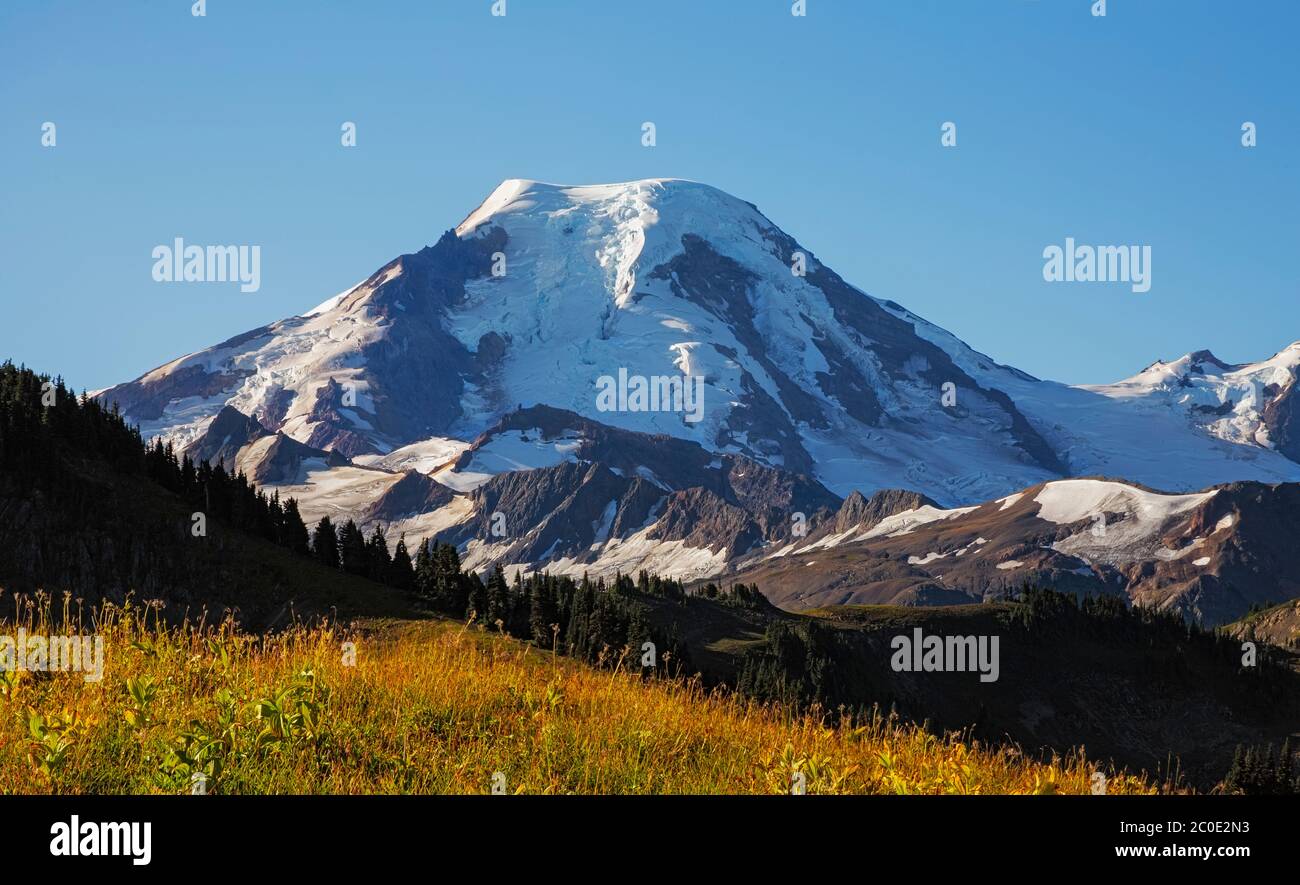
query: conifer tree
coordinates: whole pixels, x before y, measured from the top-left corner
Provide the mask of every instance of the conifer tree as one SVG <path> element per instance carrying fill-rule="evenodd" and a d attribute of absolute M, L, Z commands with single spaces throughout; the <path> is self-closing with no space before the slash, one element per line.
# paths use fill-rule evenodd
<path fill-rule="evenodd" d="M 366 552 L 367 572 L 369 577 L 376 582 L 384 583 L 388 581 L 392 564 L 392 558 L 381 527 L 376 525 L 369 541 L 366 545 Z"/>
<path fill-rule="evenodd" d="M 500 621 L 503 627 L 510 622 L 511 608 L 511 598 L 510 589 L 501 566 L 497 564 L 493 568 L 487 583 L 487 592 L 486 599 L 487 603 L 486 624 L 493 625 Z"/>
<path fill-rule="evenodd" d="M 486 588 L 477 574 L 470 573 L 467 577 L 467 597 L 465 613 L 465 618 L 473 617 L 480 623 L 486 622 L 486 616 L 488 608 L 487 593 Z"/>
<path fill-rule="evenodd" d="M 397 545 L 385 579 L 386 583 L 398 589 L 409 592 L 415 588 L 415 573 L 406 544 L 405 538 L 402 534 Z"/>
<path fill-rule="evenodd" d="M 284 527 L 282 545 L 299 554 L 308 554 L 310 551 L 308 531 L 300 514 L 296 500 L 290 496 L 284 503 Z"/>
<path fill-rule="evenodd" d="M 318 524 L 313 537 L 313 553 L 318 562 L 327 567 L 335 569 L 339 568 L 339 554 L 336 531 L 328 516 L 324 516 Z"/>
<path fill-rule="evenodd" d="M 337 530 L 339 554 L 342 569 L 347 573 L 360 576 L 367 576 L 369 572 L 366 542 L 360 530 L 352 519 L 349 520 Z"/>
<path fill-rule="evenodd" d="M 431 551 L 431 542 L 426 541 L 419 544 L 416 553 L 414 572 L 414 585 L 415 591 L 418 595 L 427 599 L 432 599 L 434 595 L 435 585 L 434 560 Z"/>
<path fill-rule="evenodd" d="M 554 641 L 551 624 L 558 622 L 558 611 L 555 603 L 554 580 L 548 576 L 533 577 L 529 600 L 529 631 L 533 640 L 543 647 L 550 648 Z"/>

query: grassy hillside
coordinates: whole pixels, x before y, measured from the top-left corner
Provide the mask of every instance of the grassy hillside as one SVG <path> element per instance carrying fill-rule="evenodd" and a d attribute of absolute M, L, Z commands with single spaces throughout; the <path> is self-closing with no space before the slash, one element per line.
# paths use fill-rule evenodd
<path fill-rule="evenodd" d="M 878 717 L 827 728 L 818 715 L 795 716 L 731 695 L 705 691 L 697 682 L 646 679 L 622 670 L 600 670 L 481 629 L 445 620 L 371 622 L 357 629 L 295 628 L 273 636 L 243 634 L 226 625 L 159 628 L 148 607 L 114 607 L 95 625 L 107 643 L 104 679 L 90 684 L 76 674 L 0 675 L 0 792 L 189 793 L 194 771 L 202 771 L 214 793 L 489 793 L 497 771 L 510 793 L 785 793 L 800 773 L 810 793 L 1087 793 L 1095 766 L 1078 756 L 1043 764 L 1012 751 L 986 749 L 956 738 L 942 739 L 906 723 Z M 49 629 L 48 610 L 20 604 L 0 627 L 0 634 Z M 1110 773 L 1109 793 L 1151 792 L 1151 784 Z M 344 663 L 344 642 L 356 642 L 355 666 Z"/>

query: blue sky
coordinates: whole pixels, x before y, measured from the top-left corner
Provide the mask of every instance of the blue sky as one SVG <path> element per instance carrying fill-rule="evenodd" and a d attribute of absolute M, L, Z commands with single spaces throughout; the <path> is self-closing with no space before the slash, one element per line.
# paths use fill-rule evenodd
<path fill-rule="evenodd" d="M 1300 336 L 1300 286 L 1294 257 L 1300 225 L 1300 127 L 1293 40 L 1300 14 L 1290 0 L 1110 0 L 1105 19 L 1090 15 L 1091 0 L 808 0 L 808 16 L 793 18 L 788 0 L 509 0 L 504 19 L 490 16 L 491 0 L 315 2 L 208 0 L 206 18 L 191 16 L 191 0 L 107 3 L 7 0 L 0 8 L 0 300 L 0 354 L 92 389 L 131 378 L 166 360 L 312 306 L 362 279 L 395 256 L 433 242 L 507 177 L 581 184 L 672 176 L 703 180 L 748 200 L 853 284 L 909 307 L 997 359 L 1043 377 L 1084 384 L 1118 379 L 1153 361 L 1204 347 L 1233 362 L 1263 359 Z M 262 290 L 242 295 L 235 285 L 170 286 L 153 282 L 151 250 L 180 236 L 193 243 L 248 243 L 262 246 Z M 1047 284 L 1041 251 L 1068 236 L 1082 243 L 1151 245 L 1152 288 L 1140 296 L 1122 284 Z M 1247 120 L 1258 124 L 1258 147 L 1242 148 L 1239 128 Z M 339 146 L 342 122 L 356 121 L 358 147 Z M 957 148 L 939 146 L 944 121 L 957 123 Z M 641 147 L 641 123 L 656 122 L 658 146 Z M 57 123 L 57 147 L 40 146 L 44 121 Z"/>

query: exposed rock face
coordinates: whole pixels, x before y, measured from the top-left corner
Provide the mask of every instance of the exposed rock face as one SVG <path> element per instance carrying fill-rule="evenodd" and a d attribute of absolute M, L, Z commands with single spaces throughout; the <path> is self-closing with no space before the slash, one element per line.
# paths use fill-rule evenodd
<path fill-rule="evenodd" d="M 819 263 L 814 263 L 807 280 L 824 293 L 849 343 L 860 345 L 866 341 L 878 367 L 895 388 L 916 380 L 928 385 L 935 401 L 939 402 L 945 383 L 972 395 L 956 397 L 966 413 L 993 411 L 992 421 L 1010 435 L 1015 444 L 1034 464 L 1055 475 L 1069 472 L 1067 466 L 1018 409 L 1008 395 L 997 389 L 985 389 L 953 360 L 947 352 L 917 333 L 916 328 L 888 311 L 845 282 L 837 273 Z M 841 345 L 836 353 L 835 335 L 814 339 L 834 371 L 833 376 L 818 377 L 821 384 L 833 384 L 835 395 L 846 394 L 852 399 L 860 398 L 862 390 L 880 386 L 849 370 L 851 349 Z M 770 236 L 788 261 L 799 245 L 775 228 Z"/>
<path fill-rule="evenodd" d="M 246 446 L 271 433 L 255 419 L 243 414 L 231 406 L 225 406 L 213 419 L 201 436 L 189 446 L 186 452 L 195 462 L 206 461 L 214 465 L 221 463 L 234 467 L 239 452 Z"/>
<path fill-rule="evenodd" d="M 358 521 L 365 526 L 373 523 L 388 524 L 406 517 L 435 511 L 449 503 L 453 497 L 452 491 L 425 475 L 409 469 L 403 473 L 402 478 L 390 486 L 361 513 Z"/>
<path fill-rule="evenodd" d="M 1270 440 L 1277 451 L 1300 463 L 1300 395 L 1297 391 L 1297 382 L 1293 379 L 1281 386 L 1271 385 L 1264 389 L 1264 394 L 1268 397 L 1262 413 L 1262 419 L 1268 430 Z"/>
<path fill-rule="evenodd" d="M 749 297 L 749 289 L 757 283 L 756 275 L 734 260 L 719 254 L 700 236 L 688 234 L 682 237 L 683 251 L 669 262 L 651 270 L 648 278 L 665 281 L 675 296 L 694 303 L 731 328 L 748 355 L 758 363 L 778 387 L 781 402 L 779 406 L 767 395 L 749 372 L 743 372 L 741 378 L 750 406 L 733 413 L 720 431 L 718 441 L 722 445 L 735 444 L 737 432 L 765 447 L 762 454 L 780 457 L 791 469 L 806 472 L 812 469 L 812 460 L 801 444 L 790 419 L 801 420 L 827 426 L 819 405 L 775 366 L 767 352 L 767 345 L 755 326 L 755 309 Z M 730 359 L 737 359 L 737 350 L 714 346 L 719 352 Z M 852 412 L 855 400 L 845 404 Z"/>
<path fill-rule="evenodd" d="M 999 599 L 1029 583 L 1084 593 L 1122 595 L 1137 604 L 1178 611 L 1191 620 L 1210 625 L 1231 622 L 1252 606 L 1300 596 L 1300 566 L 1293 555 L 1294 539 L 1300 531 L 1300 484 L 1234 483 L 1195 495 L 1164 495 L 1114 481 L 1084 479 L 1050 483 L 974 507 L 945 511 L 923 504 L 877 519 L 869 518 L 855 531 L 854 517 L 870 502 L 848 499 L 835 523 L 809 538 L 741 562 L 736 580 L 757 581 L 774 603 L 793 609 L 852 603 L 942 604 Z"/>
<path fill-rule="evenodd" d="M 1295 599 L 1252 614 L 1225 627 L 1226 632 L 1237 639 L 1264 642 L 1284 648 L 1300 650 L 1300 599 Z"/>
<path fill-rule="evenodd" d="M 753 549 L 762 539 L 761 529 L 745 510 L 726 501 L 715 493 L 699 487 L 674 493 L 667 498 L 662 516 L 655 525 L 653 537 L 664 540 L 681 540 L 692 548 L 724 550 L 729 558 Z"/>
<path fill-rule="evenodd" d="M 170 372 L 152 377 L 153 372 L 135 381 L 115 386 L 100 395 L 108 403 L 116 402 L 124 413 L 137 421 L 152 421 L 162 417 L 167 406 L 177 401 L 193 397 L 204 398 L 216 396 L 235 387 L 252 373 L 247 370 L 208 372 L 201 365 L 176 365 Z M 250 332 L 218 345 L 218 349 L 233 348 L 258 337 L 265 329 Z"/>
<path fill-rule="evenodd" d="M 495 351 L 490 360 L 470 352 L 460 340 L 445 330 L 446 319 L 464 299 L 466 282 L 490 276 L 493 254 L 506 247 L 506 233 L 498 228 L 465 239 L 448 230 L 435 245 L 402 259 L 401 273 L 379 287 L 371 301 L 389 332 L 361 352 L 367 382 L 374 386 L 374 425 L 383 437 L 400 444 L 445 432 L 463 413 L 462 399 L 468 383 L 476 383 L 503 356 Z"/>
<path fill-rule="evenodd" d="M 887 489 L 873 493 L 869 499 L 856 491 L 848 496 L 835 516 L 835 520 L 829 530 L 835 533 L 841 533 L 854 528 L 866 530 L 872 528 L 887 517 L 926 506 L 937 507 L 936 503 L 927 497 L 916 492 L 898 489 Z"/>
<path fill-rule="evenodd" d="M 265 447 L 250 453 L 252 457 L 244 458 L 238 462 L 251 481 L 260 486 L 272 486 L 295 482 L 303 471 L 304 462 L 313 459 L 329 467 L 347 466 L 350 462 L 339 451 L 326 451 L 305 445 L 277 432 L 271 436 Z"/>
<path fill-rule="evenodd" d="M 1142 603 L 1176 607 L 1206 624 L 1221 624 L 1240 618 L 1252 604 L 1269 604 L 1300 596 L 1300 563 L 1295 555 L 1296 538 L 1300 536 L 1300 484 L 1267 485 L 1255 483 L 1235 483 L 1220 487 L 1217 493 L 1190 516 L 1186 527 L 1176 528 L 1164 538 L 1167 547 L 1182 553 L 1199 538 L 1206 539 L 1195 550 L 1168 562 L 1162 561 L 1143 571 L 1129 570 L 1138 580 L 1134 598 Z"/>
<path fill-rule="evenodd" d="M 665 435 L 644 435 L 595 422 L 573 413 L 545 406 L 537 406 L 512 412 L 476 441 L 456 462 L 459 469 L 472 465 L 476 455 L 508 431 L 536 432 L 539 442 L 566 437 L 573 442 L 568 456 L 579 461 L 598 463 L 621 474 L 647 477 L 653 485 L 665 491 L 702 487 L 716 493 L 720 499 L 741 506 L 771 530 L 764 534 L 773 538 L 786 537 L 791 512 L 800 511 L 810 515 L 838 508 L 839 499 L 810 477 L 760 464 L 742 456 L 713 454 L 698 444 Z"/>
<path fill-rule="evenodd" d="M 213 465 L 222 464 L 230 471 L 242 471 L 256 485 L 271 485 L 295 482 L 306 459 L 315 459 L 325 466 L 344 466 L 350 462 L 338 451 L 327 451 L 303 444 L 278 432 L 271 432 L 254 418 L 243 414 L 227 405 L 213 419 L 199 437 L 187 447 L 186 453 L 194 462 L 207 461 Z"/>
<path fill-rule="evenodd" d="M 463 239 L 449 231 L 434 245 L 392 261 L 359 285 L 307 315 L 294 317 L 240 335 L 205 351 L 159 367 L 136 380 L 103 391 L 101 398 L 119 403 L 124 413 L 147 433 L 175 435 L 184 448 L 191 445 L 209 419 L 230 406 L 310 446 L 351 455 L 375 452 L 441 432 L 463 415 L 461 400 L 468 383 L 475 383 L 493 361 L 479 358 L 444 328 L 445 316 L 463 300 L 465 282 L 491 273 L 491 255 L 505 247 L 505 232 L 496 229 Z M 170 418 L 167 407 L 197 399 L 213 402 L 208 415 L 195 420 L 191 409 Z M 503 354 L 499 346 L 490 353 L 498 360 Z"/>
<path fill-rule="evenodd" d="M 567 559 L 597 572 L 604 548 L 636 536 L 650 549 L 660 542 L 678 542 L 687 549 L 724 554 L 722 561 L 793 537 L 795 511 L 816 525 L 828 518 L 840 501 L 813 480 L 732 455 L 718 457 L 694 443 L 665 436 L 650 437 L 591 422 L 575 414 L 544 406 L 512 412 L 459 457 L 454 469 L 470 471 L 505 438 L 521 433 L 542 449 L 549 442 L 563 439 L 569 456 L 559 464 L 497 474 L 470 493 L 474 515 L 442 533 L 443 538 L 464 546 L 473 542 L 493 548 L 482 560 L 541 568 L 549 561 Z"/>

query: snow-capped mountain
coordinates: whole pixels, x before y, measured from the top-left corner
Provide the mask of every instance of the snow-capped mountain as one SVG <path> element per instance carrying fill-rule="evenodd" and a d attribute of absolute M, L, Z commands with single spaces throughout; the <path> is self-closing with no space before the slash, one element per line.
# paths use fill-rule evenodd
<path fill-rule="evenodd" d="M 156 369 L 136 381 L 106 391 L 147 434 L 163 433 L 187 443 L 227 404 L 300 442 L 352 456 L 381 453 L 438 439 L 470 440 L 520 405 L 551 405 L 625 429 L 692 440 L 707 448 L 815 476 L 841 494 L 866 486 L 909 484 L 945 500 L 960 500 L 1054 476 L 1065 466 L 1003 391 L 981 384 L 909 324 L 840 279 L 750 205 L 703 184 L 655 180 L 579 189 L 510 180 L 436 245 L 390 263 L 364 282 L 306 314 L 267 326 Z M 597 381 L 621 372 L 639 377 L 703 377 L 701 420 L 693 422 L 680 411 L 601 411 Z M 957 405 L 942 406 L 943 384 L 952 383 Z M 791 271 L 800 252 L 807 274 Z"/>
<path fill-rule="evenodd" d="M 1184 419 L 1188 425 L 1216 439 L 1275 450 L 1291 459 L 1300 461 L 1300 411 L 1294 394 L 1300 359 L 1300 341 L 1262 362 L 1242 365 L 1225 364 L 1208 351 L 1197 351 L 1169 363 L 1158 361 L 1134 377 L 1114 384 L 1084 388 L 1119 401 L 1135 412 L 1162 407 Z"/>
<path fill-rule="evenodd" d="M 965 507 L 1068 476 L 1104 474 L 1179 493 L 1239 480 L 1300 481 L 1300 422 L 1293 404 L 1300 344 L 1254 366 L 1227 366 L 1202 351 L 1106 387 L 1073 387 L 1038 379 L 993 360 L 904 308 L 855 289 L 748 203 L 706 185 L 673 179 L 573 187 L 510 179 L 435 245 L 397 259 L 314 309 L 181 358 L 105 392 L 147 436 L 162 435 L 196 456 L 218 457 L 300 501 L 304 517 L 354 516 L 418 538 L 438 534 L 459 544 L 471 562 L 583 571 L 649 568 L 703 578 L 793 542 L 793 524 L 816 531 L 846 518 L 840 499 L 903 488 L 937 508 Z M 638 408 L 637 385 L 665 394 L 657 408 Z"/>
<path fill-rule="evenodd" d="M 461 224 L 431 247 L 396 259 L 360 284 L 308 312 L 189 355 L 106 392 L 150 435 L 161 433 L 187 444 L 227 404 L 300 442 L 350 455 L 385 454 L 414 444 L 452 452 L 456 440 L 469 441 L 518 405 L 549 404 L 629 430 L 666 434 L 817 477 L 838 493 L 892 486 L 910 486 L 949 503 L 972 500 L 1062 473 L 1103 469 L 1175 488 L 1241 477 L 1296 477 L 1290 460 L 1276 457 L 1260 410 L 1290 388 L 1300 347 L 1237 373 L 1195 354 L 1108 388 L 1070 388 L 1036 379 L 996 363 L 891 302 L 878 301 L 849 286 L 750 205 L 706 185 L 662 179 L 593 187 L 565 187 L 514 180 L 505 182 Z M 704 376 L 702 420 L 693 423 L 674 411 L 599 411 L 597 380 L 621 370 L 635 376 Z M 1150 467 L 1169 461 L 1163 452 L 1144 464 L 1153 409 L 1131 404 L 1164 390 L 1181 455 L 1210 463 L 1175 481 Z M 1295 446 L 1287 418 L 1273 418 L 1287 446 Z M 1225 371 L 1215 379 L 1198 373 L 1208 364 Z M 805 276 L 792 272 L 797 253 L 804 255 Z M 951 383 L 954 406 L 944 407 L 944 383 Z M 1195 390 L 1169 390 L 1196 377 Z"/>

